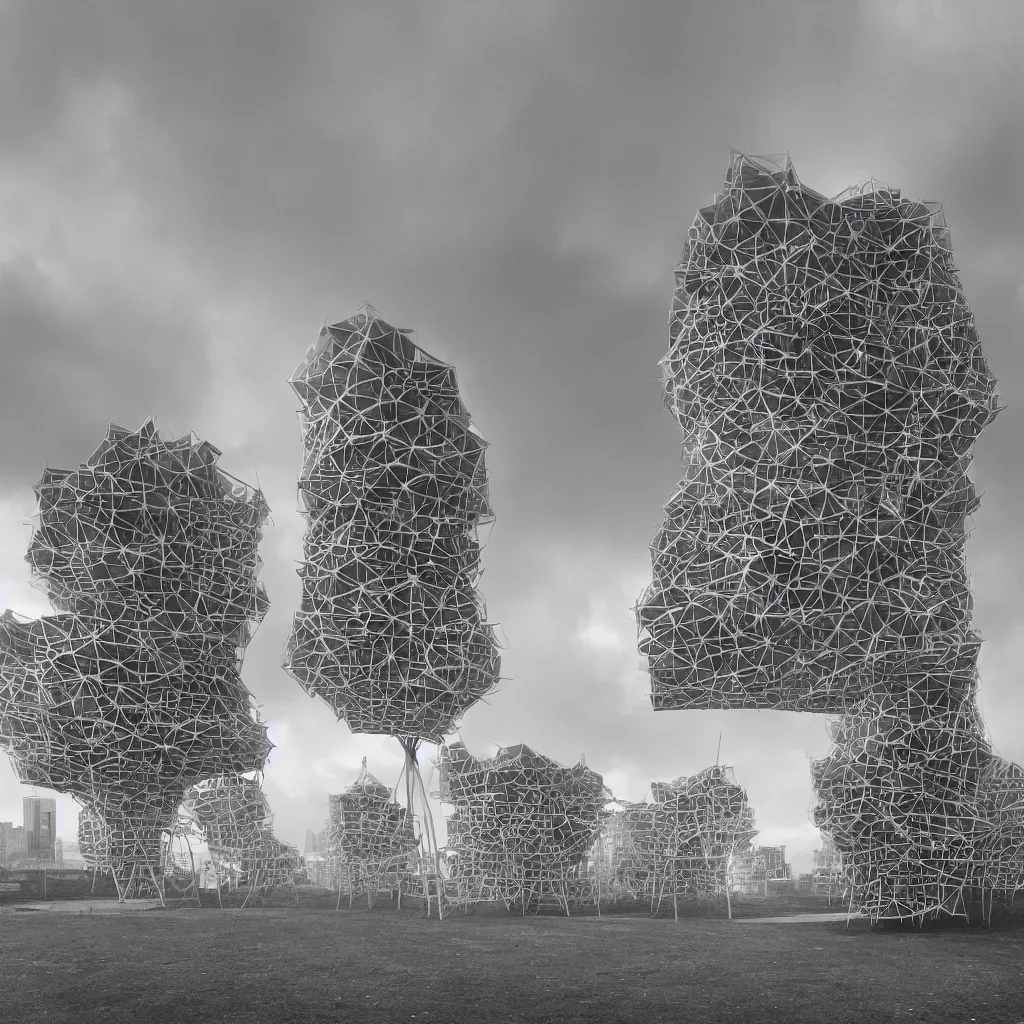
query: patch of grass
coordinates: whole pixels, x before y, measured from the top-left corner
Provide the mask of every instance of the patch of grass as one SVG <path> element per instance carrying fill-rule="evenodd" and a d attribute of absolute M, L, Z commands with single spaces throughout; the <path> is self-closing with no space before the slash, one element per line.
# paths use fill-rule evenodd
<path fill-rule="evenodd" d="M 740 923 L 696 914 L 679 921 L 620 914 L 566 918 L 485 911 L 426 921 L 414 908 L 397 911 L 385 902 L 371 912 L 280 906 L 246 910 L 186 909 L 103 916 L 50 912 L 0 916 L 0 1017 L 17 1022 L 240 1022 L 414 1022 L 418 1024 L 485 1024 L 518 1021 L 582 1024 L 679 1022 L 780 1022 L 913 1021 L 997 1024 L 1024 1021 L 1024 933 L 1010 926 L 871 931 L 864 926 Z"/>

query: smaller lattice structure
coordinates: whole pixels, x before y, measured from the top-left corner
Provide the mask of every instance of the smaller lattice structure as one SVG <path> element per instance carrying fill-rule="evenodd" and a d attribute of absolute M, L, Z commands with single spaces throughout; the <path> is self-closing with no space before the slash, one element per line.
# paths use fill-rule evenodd
<path fill-rule="evenodd" d="M 737 854 L 733 859 L 729 871 L 729 885 L 731 893 L 754 896 L 767 896 L 767 885 L 768 877 L 765 859 L 755 847 Z"/>
<path fill-rule="evenodd" d="M 987 833 L 979 851 L 977 873 L 982 888 L 992 895 L 1010 899 L 1024 887 L 1024 768 L 997 755 L 992 755 L 984 769 L 981 782 L 981 802 L 987 825 Z"/>
<path fill-rule="evenodd" d="M 634 900 L 650 899 L 654 888 L 654 876 L 660 848 L 656 806 L 647 801 L 622 803 L 606 820 L 591 852 L 590 865 L 595 877 L 594 889 L 614 903 L 621 899 Z"/>
<path fill-rule="evenodd" d="M 625 811 L 632 807 L 642 807 L 644 804 L 631 804 L 613 799 L 604 807 L 601 827 L 587 856 L 586 870 L 589 881 L 589 891 L 599 912 L 603 904 L 610 900 L 614 903 L 623 893 L 612 882 L 617 866 L 622 862 L 622 850 L 629 837 L 626 821 Z"/>
<path fill-rule="evenodd" d="M 760 846 L 754 848 L 755 853 L 762 859 L 765 865 L 766 879 L 770 881 L 783 881 L 792 879 L 792 867 L 786 860 L 786 848 L 784 844 L 780 846 Z"/>
<path fill-rule="evenodd" d="M 351 891 L 354 898 L 355 890 L 351 881 L 351 872 L 343 856 L 329 854 L 324 851 L 305 856 L 306 877 L 312 886 L 346 895 Z"/>
<path fill-rule="evenodd" d="M 337 890 L 339 908 L 342 896 L 348 894 L 350 908 L 356 895 L 364 895 L 370 908 L 381 891 L 400 892 L 417 866 L 419 842 L 412 815 L 392 798 L 393 790 L 369 772 L 364 758 L 361 770 L 353 785 L 341 793 L 329 795 L 329 818 L 323 841 L 326 858 L 326 876 Z"/>
<path fill-rule="evenodd" d="M 841 858 L 830 837 L 823 833 L 821 837 L 821 845 L 812 853 L 811 892 L 815 895 L 822 895 L 831 898 L 841 897 L 848 892 L 848 885 Z"/>
<path fill-rule="evenodd" d="M 604 807 L 612 798 L 601 777 L 582 762 L 567 768 L 522 744 L 499 749 L 492 758 L 475 758 L 460 742 L 441 747 L 439 762 L 439 797 L 454 808 L 446 817 L 448 840 L 446 862 L 449 878 L 445 891 L 450 901 L 467 905 L 501 900 L 508 909 L 517 904 L 525 909 L 551 903 L 570 913 L 571 906 L 590 900 L 592 889 L 587 860 L 605 816 Z"/>
<path fill-rule="evenodd" d="M 756 832 L 753 812 L 748 805 L 746 791 L 737 786 L 732 768 L 715 765 L 689 778 L 680 778 L 671 783 L 652 783 L 652 795 L 672 826 L 667 869 L 672 872 L 674 894 L 694 897 L 709 896 L 728 892 L 727 879 L 728 866 L 734 855 L 748 847 Z"/>
<path fill-rule="evenodd" d="M 174 908 L 202 905 L 200 895 L 200 879 L 195 850 L 204 843 L 205 837 L 192 815 L 180 810 L 167 835 L 161 879 L 163 887 L 165 903 Z"/>
<path fill-rule="evenodd" d="M 833 746 L 826 758 L 811 763 L 817 801 L 814 823 L 831 838 L 842 859 L 852 886 L 851 901 L 872 921 L 924 919 L 929 916 L 967 916 L 967 901 L 978 877 L 979 854 L 991 832 L 983 804 L 983 782 L 990 753 L 976 709 L 971 704 L 954 710 L 937 710 L 921 702 L 887 700 L 866 703 L 830 724 Z"/>
<path fill-rule="evenodd" d="M 230 894 L 242 892 L 242 906 L 262 901 L 273 891 L 293 886 L 302 861 L 297 849 L 281 842 L 273 833 L 273 816 L 258 779 L 240 775 L 229 775 L 202 781 L 187 792 L 183 806 L 186 813 L 194 819 L 205 837 L 210 853 L 220 899 L 225 889 Z"/>
<path fill-rule="evenodd" d="M 734 856 L 729 869 L 729 884 L 731 892 L 752 895 L 768 895 L 768 882 L 789 880 L 792 876 L 791 866 L 785 860 L 785 845 L 780 846 L 756 846 L 738 853 Z"/>
<path fill-rule="evenodd" d="M 677 914 L 679 898 L 708 899 L 724 894 L 731 913 L 729 882 L 732 863 L 749 849 L 757 828 L 745 791 L 736 783 L 732 767 L 714 765 L 693 776 L 682 777 L 670 783 L 652 782 L 652 802 L 629 803 L 609 818 L 601 835 L 601 851 L 594 858 L 605 869 L 601 889 L 612 901 L 622 898 L 650 901 L 652 915 L 657 913 L 666 897 L 671 899 Z"/>
<path fill-rule="evenodd" d="M 305 858 L 305 867 L 308 880 L 315 887 L 343 893 L 347 895 L 350 890 L 350 877 L 352 873 L 349 869 L 346 857 L 341 850 L 329 850 L 328 839 L 331 832 L 331 823 L 329 818 L 323 829 L 312 834 L 312 843 L 308 846 Z"/>

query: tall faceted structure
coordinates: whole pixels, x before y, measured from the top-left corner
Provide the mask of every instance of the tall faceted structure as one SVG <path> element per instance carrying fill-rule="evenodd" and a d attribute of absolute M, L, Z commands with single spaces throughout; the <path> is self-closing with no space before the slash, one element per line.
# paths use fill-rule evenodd
<path fill-rule="evenodd" d="M 145 879 L 160 892 L 161 833 L 169 828 L 186 789 L 201 778 L 262 767 L 270 748 L 265 727 L 252 718 L 251 696 L 240 678 L 241 653 L 267 608 L 266 593 L 256 579 L 261 564 L 256 551 L 268 509 L 261 493 L 222 472 L 217 466 L 218 450 L 191 435 L 165 442 L 148 420 L 137 433 L 112 425 L 102 443 L 78 470 L 47 470 L 36 488 L 40 514 L 26 558 L 58 613 L 28 622 L 8 611 L 0 617 L 0 737 L 22 782 L 72 794 L 88 808 L 92 830 L 104 836 L 104 849 L 122 897 Z"/>
<path fill-rule="evenodd" d="M 325 832 L 325 849 L 337 870 L 346 872 L 346 889 L 351 899 L 357 889 L 364 890 L 371 908 L 386 879 L 395 878 L 409 868 L 418 844 L 409 812 L 392 798 L 392 790 L 369 772 L 364 758 L 361 770 L 353 785 L 341 793 L 329 795 L 329 818 Z M 339 884 L 339 905 L 343 888 Z"/>
<path fill-rule="evenodd" d="M 684 477 L 667 507 L 664 526 L 652 545 L 654 581 L 637 608 L 656 708 L 765 708 L 840 713 L 864 698 L 913 693 L 930 706 L 954 708 L 973 695 L 979 639 L 970 626 L 970 597 L 964 562 L 965 519 L 978 504 L 967 474 L 973 442 L 996 413 L 994 386 L 952 260 L 948 233 L 937 204 L 917 203 L 873 182 L 830 200 L 801 184 L 792 168 L 736 154 L 716 203 L 698 212 L 677 270 L 668 352 L 662 362 L 667 404 L 683 429 Z"/>
<path fill-rule="evenodd" d="M 860 906 L 874 920 L 964 913 L 964 891 L 977 884 L 1011 884 L 1021 804 L 1012 770 L 996 770 L 976 706 L 978 637 L 973 628 L 965 561 L 966 519 L 979 505 L 968 474 L 973 443 L 997 412 L 995 389 L 952 258 L 949 235 L 939 204 L 914 202 L 873 180 L 829 200 L 800 183 L 790 162 L 734 154 L 722 195 L 697 214 L 677 271 L 668 352 L 662 362 L 667 405 L 684 430 L 684 475 L 652 547 L 653 581 L 637 605 L 642 653 L 648 655 L 654 708 L 767 708 L 838 713 L 830 755 L 812 766 L 818 801 L 814 816 L 842 859 Z"/>
<path fill-rule="evenodd" d="M 475 586 L 480 571 L 476 526 L 493 518 L 488 502 L 484 442 L 474 428 L 459 395 L 454 369 L 419 348 L 406 331 L 390 326 L 368 305 L 352 317 L 325 329 L 289 382 L 302 402 L 301 420 L 306 458 L 298 483 L 306 521 L 302 600 L 285 653 L 284 666 L 311 696 L 320 696 L 353 731 L 440 740 L 468 708 L 496 685 L 499 666 L 496 641 Z"/>
<path fill-rule="evenodd" d="M 320 697 L 352 731 L 397 736 L 403 748 L 408 809 L 419 799 L 435 871 L 440 869 L 432 816 L 416 755 L 422 740 L 437 742 L 452 729 L 467 709 L 496 686 L 500 662 L 495 635 L 475 586 L 480 574 L 477 526 L 492 519 L 484 458 L 486 443 L 474 428 L 460 396 L 454 369 L 416 346 L 408 331 L 391 326 L 366 304 L 352 318 L 325 328 L 289 381 L 304 406 L 300 414 L 306 458 L 299 479 L 300 500 L 307 522 L 302 569 L 303 596 L 285 651 L 283 666 L 310 695 Z"/>

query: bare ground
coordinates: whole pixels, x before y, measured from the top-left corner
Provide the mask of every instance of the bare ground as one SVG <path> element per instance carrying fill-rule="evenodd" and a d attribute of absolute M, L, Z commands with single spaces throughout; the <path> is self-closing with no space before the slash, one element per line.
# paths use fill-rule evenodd
<path fill-rule="evenodd" d="M 1024 933 L 1011 918 L 994 925 L 872 931 L 859 923 L 745 925 L 701 912 L 686 913 L 680 922 L 624 912 L 594 916 L 520 915 L 488 910 L 438 921 L 383 901 L 370 913 L 364 906 L 338 912 L 321 903 L 238 909 L 159 910 L 130 914 L 0 912 L 0 1019 L 15 1022 L 247 1022 L 404 1022 L 458 1024 L 521 1021 L 600 1024 L 607 1022 L 785 1022 L 908 1021 L 1024 1024 Z"/>

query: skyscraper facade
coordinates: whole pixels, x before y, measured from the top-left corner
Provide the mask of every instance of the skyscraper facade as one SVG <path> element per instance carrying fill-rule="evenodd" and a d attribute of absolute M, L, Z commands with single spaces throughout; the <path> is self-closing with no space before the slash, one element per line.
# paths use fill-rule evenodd
<path fill-rule="evenodd" d="M 33 797 L 23 797 L 23 819 L 27 854 L 31 859 L 51 861 L 55 860 L 56 824 L 56 800 L 52 798 Z"/>
<path fill-rule="evenodd" d="M 12 822 L 0 822 L 0 866 L 7 868 L 11 867 L 16 860 L 24 856 L 25 850 L 25 833 L 23 828 L 19 826 L 14 826 Z"/>

